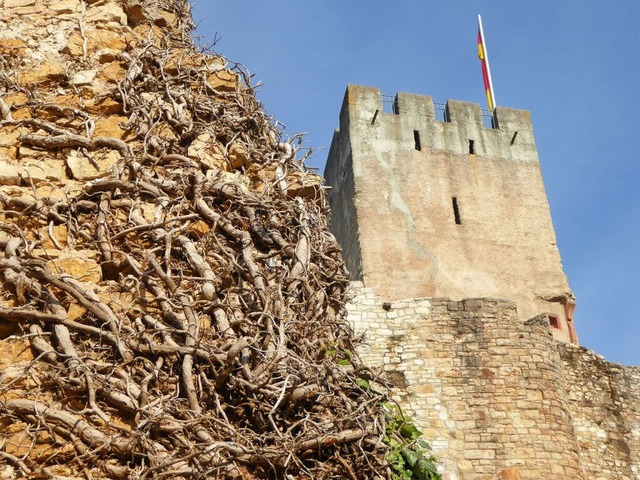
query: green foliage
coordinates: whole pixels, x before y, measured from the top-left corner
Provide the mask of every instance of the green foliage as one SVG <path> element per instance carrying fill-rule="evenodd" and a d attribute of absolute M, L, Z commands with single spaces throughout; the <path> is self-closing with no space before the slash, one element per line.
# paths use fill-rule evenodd
<path fill-rule="evenodd" d="M 391 479 L 396 480 L 441 480 L 441 476 L 437 471 L 435 463 L 436 460 L 431 453 L 431 449 L 428 443 L 421 439 L 422 433 L 415 425 L 404 417 L 397 406 L 389 403 L 382 403 L 382 407 L 385 415 L 386 425 L 385 443 L 389 446 L 390 450 L 387 456 L 387 461 L 392 471 Z"/>
<path fill-rule="evenodd" d="M 379 405 L 385 415 L 385 433 L 384 442 L 390 448 L 386 458 L 391 471 L 391 480 L 442 480 L 441 476 L 437 471 L 434 457 L 431 452 L 431 446 L 422 438 L 422 433 L 415 424 L 405 417 L 397 405 L 387 402 L 381 402 Z M 354 358 L 353 352 L 346 348 L 342 348 L 338 345 L 332 345 L 324 351 L 324 357 L 333 359 L 337 365 L 344 366 L 351 365 Z M 355 377 L 355 384 L 364 391 L 376 395 L 383 395 L 375 390 L 368 379 L 360 377 Z"/>
<path fill-rule="evenodd" d="M 342 348 L 338 345 L 334 345 L 324 351 L 324 356 L 328 358 L 335 358 L 336 364 L 342 366 L 347 366 L 351 364 L 353 357 L 353 353 L 350 349 Z"/>

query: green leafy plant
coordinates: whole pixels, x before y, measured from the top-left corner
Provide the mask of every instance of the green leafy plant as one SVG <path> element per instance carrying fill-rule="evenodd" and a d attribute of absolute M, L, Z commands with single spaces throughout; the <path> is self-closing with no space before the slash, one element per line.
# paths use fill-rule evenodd
<path fill-rule="evenodd" d="M 436 469 L 436 460 L 432 454 L 430 445 L 422 439 L 422 432 L 410 421 L 403 415 L 397 405 L 386 402 L 381 405 L 385 415 L 386 425 L 385 443 L 391 448 L 387 456 L 387 461 L 392 471 L 391 478 L 395 480 L 441 480 L 441 476 Z"/>
<path fill-rule="evenodd" d="M 342 366 L 347 366 L 351 364 L 354 356 L 352 351 L 339 345 L 336 344 L 324 350 L 323 356 L 329 358 L 335 358 L 336 364 Z"/>

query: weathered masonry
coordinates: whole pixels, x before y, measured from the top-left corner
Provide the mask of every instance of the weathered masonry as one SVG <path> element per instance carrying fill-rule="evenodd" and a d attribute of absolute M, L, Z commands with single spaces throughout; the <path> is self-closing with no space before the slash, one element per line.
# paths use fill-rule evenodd
<path fill-rule="evenodd" d="M 575 343 L 577 339 L 572 323 L 575 302 L 562 267 L 540 170 L 529 113 L 521 110 L 497 108 L 494 121 L 497 128 L 483 127 L 482 112 L 477 104 L 449 100 L 444 113 L 445 121 L 437 121 L 432 97 L 402 93 L 397 94 L 393 113 L 384 113 L 380 92 L 376 89 L 349 85 L 340 116 L 340 129 L 335 133 L 325 173 L 330 192 L 332 228 L 343 248 L 344 257 L 353 279 L 375 288 L 377 295 L 384 300 L 418 297 L 500 297 L 516 302 L 520 315 L 525 319 L 541 313 L 548 313 L 556 338 Z"/>
<path fill-rule="evenodd" d="M 398 93 L 391 112 L 385 112 L 379 90 L 349 85 L 325 171 L 330 190 L 332 230 L 340 242 L 352 279 L 353 300 L 348 306 L 349 318 L 357 331 L 365 333 L 366 345 L 359 351 L 367 364 L 381 369 L 395 397 L 414 418 L 432 444 L 445 480 L 640 480 L 640 368 L 614 364 L 578 345 L 571 318 L 575 304 L 560 262 L 528 112 L 498 107 L 489 127 L 484 126 L 479 105 L 449 100 L 443 112 L 437 111 L 430 97 Z"/>
<path fill-rule="evenodd" d="M 440 298 L 409 299 L 385 302 L 378 299 L 373 288 L 363 287 L 361 282 L 353 282 L 354 299 L 349 307 L 349 318 L 359 331 L 366 333 L 366 346 L 359 351 L 366 364 L 382 369 L 384 378 L 392 384 L 394 397 L 415 419 L 436 453 L 445 480 L 638 480 L 640 476 L 640 368 L 617 365 L 582 347 L 553 339 L 546 317 L 521 322 L 512 301 L 494 299 L 466 299 L 458 302 Z"/>

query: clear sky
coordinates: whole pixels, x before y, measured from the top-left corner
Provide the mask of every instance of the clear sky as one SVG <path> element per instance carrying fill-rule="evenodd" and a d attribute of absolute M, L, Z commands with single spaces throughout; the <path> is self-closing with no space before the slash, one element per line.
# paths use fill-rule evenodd
<path fill-rule="evenodd" d="M 511 0 L 443 0 L 435 1 L 323 0 L 314 2 L 249 0 L 237 1 L 201 0 L 193 9 L 202 43 L 216 43 L 214 50 L 245 66 L 262 85 L 258 94 L 268 113 L 286 125 L 289 136 L 306 131 L 305 146 L 316 150 L 308 165 L 322 171 L 347 83 L 372 86 L 391 96 L 400 91 L 430 95 L 439 103 L 451 99 L 477 102 L 486 108 L 477 49 L 477 13 L 482 15 L 497 105 L 530 110 L 542 169 L 564 267 L 577 300 L 575 323 L 581 343 L 612 361 L 640 366 L 640 103 L 640 1 L 566 0 L 545 0 L 518 2 Z"/>

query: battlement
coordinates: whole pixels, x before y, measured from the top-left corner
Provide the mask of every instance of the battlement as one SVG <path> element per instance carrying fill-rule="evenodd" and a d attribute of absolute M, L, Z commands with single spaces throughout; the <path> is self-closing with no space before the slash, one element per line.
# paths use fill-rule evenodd
<path fill-rule="evenodd" d="M 497 107 L 494 115 L 489 122 L 483 122 L 483 112 L 479 104 L 454 100 L 447 100 L 443 115 L 436 115 L 436 106 L 431 96 L 398 92 L 394 99 L 391 113 L 386 112 L 383 98 L 379 89 L 353 85 L 349 85 L 343 103 L 340 116 L 340 130 L 358 125 L 369 130 L 367 134 L 379 138 L 387 137 L 409 149 L 439 151 L 458 154 L 471 154 L 483 157 L 495 157 L 506 158 L 516 161 L 538 161 L 529 111 L 501 107 Z"/>

